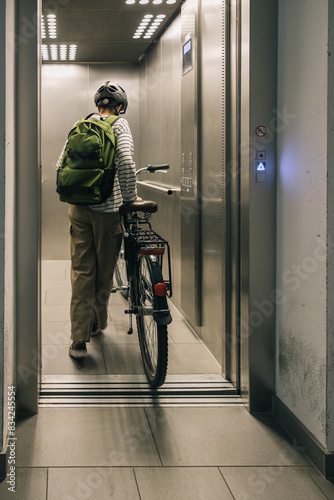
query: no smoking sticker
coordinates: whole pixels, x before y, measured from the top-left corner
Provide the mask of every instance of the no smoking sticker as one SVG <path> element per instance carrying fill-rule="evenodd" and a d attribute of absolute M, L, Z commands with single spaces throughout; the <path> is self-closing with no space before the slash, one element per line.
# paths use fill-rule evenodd
<path fill-rule="evenodd" d="M 266 127 L 261 125 L 256 128 L 256 135 L 259 137 L 263 137 L 267 135 L 267 129 Z"/>

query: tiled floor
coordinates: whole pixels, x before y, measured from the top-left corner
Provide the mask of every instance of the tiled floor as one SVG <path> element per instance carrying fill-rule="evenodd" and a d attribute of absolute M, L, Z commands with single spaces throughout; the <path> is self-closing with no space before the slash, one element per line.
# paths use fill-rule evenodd
<path fill-rule="evenodd" d="M 102 335 L 93 338 L 87 346 L 89 358 L 79 363 L 68 356 L 68 348 L 70 341 L 70 320 L 69 316 L 70 294 L 70 261 L 44 261 L 42 267 L 42 375 L 99 375 L 106 374 L 131 375 L 144 375 L 136 332 L 136 328 L 133 335 L 127 335 L 128 325 L 128 316 L 123 313 L 127 307 L 127 303 L 119 293 L 111 295 L 109 310 L 109 325 Z M 168 326 L 169 342 L 169 356 L 168 371 L 169 375 L 182 374 L 220 374 L 220 367 L 218 363 L 184 321 L 181 316 L 171 303 L 173 322 Z"/>
<path fill-rule="evenodd" d="M 113 500 L 233 500 L 319 500 L 334 499 L 334 486 L 323 478 L 312 466 L 299 449 L 291 443 L 272 417 L 252 417 L 243 407 L 217 408 L 119 408 L 41 408 L 38 415 L 19 419 L 16 433 L 16 494 L 9 492 L 6 481 L 0 483 L 0 498 L 4 500 L 15 498 L 19 500 L 72 500 L 76 499 Z"/>
<path fill-rule="evenodd" d="M 123 407 L 41 408 L 38 415 L 18 419 L 16 434 L 16 493 L 9 492 L 6 481 L 0 482 L 0 499 L 5 500 L 13 498 L 19 500 L 219 500 L 319 500 L 334 499 L 334 486 L 319 474 L 295 443 L 291 442 L 273 417 L 252 417 L 243 406 L 224 407 L 147 407 Z M 111 329 L 89 346 L 92 356 L 83 371 L 110 373 L 116 369 L 116 357 L 120 359 L 117 370 L 138 370 L 136 345 L 132 337 L 123 337 L 122 316 L 116 314 L 116 307 Z M 63 294 L 51 294 L 46 305 L 50 311 L 44 336 L 44 373 L 81 373 L 68 359 L 67 321 L 64 317 L 65 304 L 61 304 Z M 175 373 L 178 369 L 178 347 L 187 344 L 187 350 L 192 346 L 198 349 L 200 344 L 179 317 L 173 323 L 171 347 Z M 59 277 L 49 278 L 61 290 L 65 285 Z M 207 368 L 205 360 L 201 369 Z"/>

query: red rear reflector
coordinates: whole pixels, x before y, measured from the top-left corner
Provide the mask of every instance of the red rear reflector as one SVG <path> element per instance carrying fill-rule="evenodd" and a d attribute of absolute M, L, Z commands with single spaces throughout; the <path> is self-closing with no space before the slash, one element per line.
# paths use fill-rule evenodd
<path fill-rule="evenodd" d="M 155 294 L 160 297 L 165 296 L 167 292 L 167 288 L 165 284 L 163 283 L 158 283 L 154 286 Z"/>
<path fill-rule="evenodd" d="M 142 248 L 141 249 L 141 255 L 163 255 L 165 250 L 165 248 L 164 248 L 144 247 Z"/>

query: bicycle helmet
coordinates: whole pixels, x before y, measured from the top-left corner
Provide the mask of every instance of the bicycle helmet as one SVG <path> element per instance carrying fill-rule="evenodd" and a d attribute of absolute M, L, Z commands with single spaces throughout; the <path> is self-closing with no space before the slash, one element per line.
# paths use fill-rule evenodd
<path fill-rule="evenodd" d="M 123 88 L 115 82 L 107 81 L 104 85 L 100 86 L 95 94 L 94 98 L 94 102 L 96 106 L 111 106 L 119 104 L 123 104 L 120 110 L 120 114 L 125 114 L 128 104 L 127 95 Z"/>

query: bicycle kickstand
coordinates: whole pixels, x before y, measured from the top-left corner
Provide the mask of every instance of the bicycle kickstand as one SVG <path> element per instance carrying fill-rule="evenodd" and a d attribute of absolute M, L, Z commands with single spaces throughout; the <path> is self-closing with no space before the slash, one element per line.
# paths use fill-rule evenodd
<path fill-rule="evenodd" d="M 132 333 L 133 335 L 132 319 L 132 314 L 133 313 L 129 312 L 129 331 L 128 329 L 127 334 L 131 335 Z"/>

